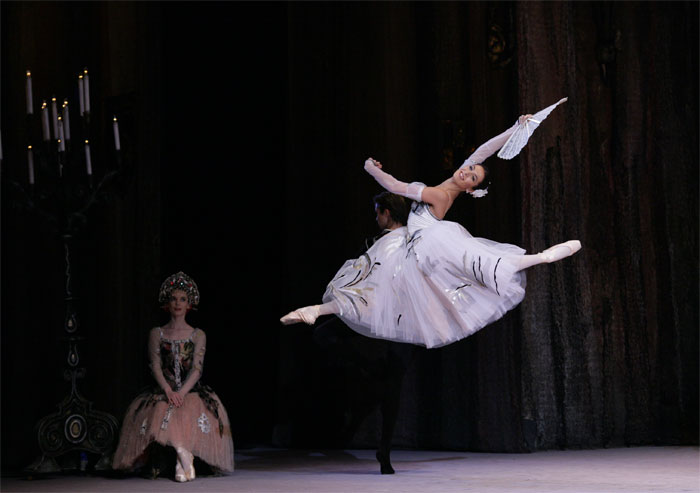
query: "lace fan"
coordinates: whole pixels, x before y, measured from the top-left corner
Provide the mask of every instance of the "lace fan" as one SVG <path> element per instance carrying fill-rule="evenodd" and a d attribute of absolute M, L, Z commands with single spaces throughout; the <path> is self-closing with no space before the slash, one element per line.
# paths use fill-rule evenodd
<path fill-rule="evenodd" d="M 510 137 L 499 151 L 497 157 L 504 159 L 510 159 L 517 155 L 526 144 L 535 130 L 544 119 L 560 104 L 566 101 L 569 98 L 564 98 L 556 103 L 538 112 L 528 119 L 525 123 L 520 125 Z"/>

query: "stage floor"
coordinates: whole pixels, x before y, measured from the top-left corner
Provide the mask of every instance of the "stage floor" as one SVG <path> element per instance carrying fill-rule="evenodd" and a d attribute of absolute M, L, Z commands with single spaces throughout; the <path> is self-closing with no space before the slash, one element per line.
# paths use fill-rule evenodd
<path fill-rule="evenodd" d="M 203 477 L 189 483 L 179 484 L 167 478 L 152 480 L 135 477 L 116 479 L 97 476 L 60 476 L 29 480 L 25 478 L 3 478 L 0 487 L 1 492 L 131 492 L 253 492 L 258 493 L 287 492 L 359 492 L 363 493 L 380 492 L 538 492 L 597 492 L 700 492 L 700 455 L 698 447 L 639 447 L 635 448 L 571 451 L 549 451 L 530 454 L 506 454 L 421 451 L 394 451 L 391 456 L 396 475 L 381 475 L 372 450 L 303 451 L 268 449 L 243 450 L 236 453 L 237 471 L 225 477 Z"/>

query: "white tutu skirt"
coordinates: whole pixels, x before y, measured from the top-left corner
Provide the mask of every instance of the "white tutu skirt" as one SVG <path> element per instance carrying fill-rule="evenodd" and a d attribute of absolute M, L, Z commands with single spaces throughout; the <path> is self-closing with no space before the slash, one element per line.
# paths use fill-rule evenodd
<path fill-rule="evenodd" d="M 323 298 L 324 303 L 334 301 L 340 306 L 339 317 L 354 330 L 366 336 L 420 345 L 430 348 L 443 346 L 464 338 L 495 321 L 522 301 L 525 293 L 525 273 L 516 271 L 517 259 L 526 252 L 517 246 L 474 237 L 458 223 L 436 219 L 425 204 L 414 204 L 407 227 L 400 228 L 382 237 L 359 258 L 346 261 L 328 286 Z"/>

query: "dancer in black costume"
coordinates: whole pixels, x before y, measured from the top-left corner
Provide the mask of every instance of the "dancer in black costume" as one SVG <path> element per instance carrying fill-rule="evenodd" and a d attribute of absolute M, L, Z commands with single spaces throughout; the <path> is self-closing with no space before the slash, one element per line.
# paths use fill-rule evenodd
<path fill-rule="evenodd" d="M 337 370 L 335 377 L 345 383 L 338 396 L 346 413 L 342 433 L 342 444 L 347 443 L 366 416 L 376 408 L 380 410 L 381 428 L 378 449 L 376 455 L 382 474 L 391 474 L 395 472 L 391 464 L 390 455 L 393 436 L 399 410 L 402 384 L 405 373 L 413 358 L 417 349 L 414 345 L 364 337 L 353 331 L 338 318 L 334 317 L 315 328 L 313 339 L 321 348 L 327 365 Z M 362 255 L 378 241 L 388 235 L 406 235 L 405 225 L 409 212 L 409 203 L 403 197 L 387 192 L 383 192 L 374 197 L 377 224 L 382 230 L 380 234 L 366 240 L 358 256 Z"/>

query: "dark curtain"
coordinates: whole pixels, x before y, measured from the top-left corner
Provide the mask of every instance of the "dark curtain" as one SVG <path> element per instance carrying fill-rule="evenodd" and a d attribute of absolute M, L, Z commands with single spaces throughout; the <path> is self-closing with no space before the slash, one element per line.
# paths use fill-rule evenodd
<path fill-rule="evenodd" d="M 510 162 L 493 158 L 490 193 L 483 200 L 460 199 L 446 218 L 463 224 L 474 235 L 521 245 L 532 253 L 564 240 L 581 239 L 584 249 L 571 259 L 529 270 L 526 300 L 498 322 L 463 341 L 434 351 L 417 348 L 404 376 L 394 442 L 397 447 L 521 452 L 541 449 L 698 443 L 698 63 L 698 4 L 693 2 L 94 2 L 2 2 L 2 470 L 24 467 L 38 454 L 33 427 L 37 420 L 54 410 L 67 389 L 61 332 L 63 323 L 63 251 L 60 237 L 51 236 L 38 218 L 16 209 L 10 181 L 25 182 L 24 70 L 33 70 L 35 99 L 74 93 L 73 75 L 87 65 L 94 81 L 96 118 L 103 118 L 95 139 L 97 174 L 111 166 L 109 116 L 122 114 L 122 141 L 130 168 L 114 197 L 95 208 L 74 245 L 74 280 L 84 340 L 81 357 L 88 371 L 79 388 L 96 407 L 120 419 L 131 398 L 150 380 L 145 357 L 146 330 L 165 321 L 154 300 L 162 278 L 183 269 L 200 283 L 203 305 L 190 321 L 208 331 L 209 345 L 205 377 L 227 405 L 237 446 L 260 443 L 289 447 L 376 447 L 381 415 L 373 407 L 366 367 L 338 376 L 309 326 L 279 327 L 278 318 L 292 308 L 320 301 L 326 284 L 345 259 L 354 257 L 366 237 L 376 234 L 372 196 L 381 190 L 361 167 L 366 156 L 376 157 L 399 179 L 439 184 L 475 147 L 511 125 L 519 115 L 570 97 L 536 132 L 525 150 Z M 365 414 L 348 435 L 340 432 L 352 403 L 363 401 Z M 357 347 L 367 357 L 375 350 L 368 343 Z"/>
<path fill-rule="evenodd" d="M 522 418 L 534 421 L 533 435 L 526 437 L 533 447 L 584 447 L 697 441 L 698 418 L 698 255 L 697 214 L 698 86 L 697 3 L 518 3 L 518 98 L 522 107 L 538 107 L 569 95 L 569 101 L 547 123 L 521 159 L 522 219 L 523 245 L 532 251 L 569 238 L 580 238 L 585 246 L 576 260 L 528 272 L 528 297 L 522 308 Z"/>
<path fill-rule="evenodd" d="M 283 304 L 290 308 L 319 301 L 324 286 L 344 259 L 354 255 L 359 238 L 372 232 L 371 196 L 379 189 L 360 169 L 366 155 L 377 157 L 399 179 L 439 183 L 475 146 L 508 127 L 519 114 L 536 111 L 565 97 L 569 98 L 537 131 L 527 148 L 514 160 L 492 162 L 492 185 L 487 199 L 458 201 L 448 217 L 465 225 L 473 234 L 520 245 L 533 253 L 568 239 L 580 239 L 584 249 L 572 259 L 529 269 L 527 295 L 522 305 L 491 326 L 464 341 L 436 350 L 419 350 L 405 377 L 395 439 L 397 446 L 509 451 L 667 443 L 698 443 L 697 140 L 697 4 L 620 2 L 394 3 L 291 5 L 289 9 L 289 56 L 288 191 L 295 200 L 287 216 L 289 292 Z M 330 420 L 323 396 L 334 398 L 351 389 L 324 377 L 323 352 L 312 352 L 312 330 L 296 327 L 282 331 L 279 415 L 275 440 L 281 444 L 315 444 L 319 420 Z M 356 429 L 351 445 L 375 447 L 382 416 L 375 411 Z M 329 207 L 335 216 L 330 226 L 319 215 Z"/>

